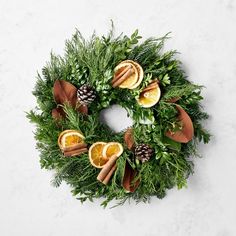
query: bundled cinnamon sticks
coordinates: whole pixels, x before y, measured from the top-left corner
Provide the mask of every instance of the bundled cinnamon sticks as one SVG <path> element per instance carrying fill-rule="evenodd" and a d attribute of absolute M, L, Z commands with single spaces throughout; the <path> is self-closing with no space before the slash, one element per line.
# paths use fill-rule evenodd
<path fill-rule="evenodd" d="M 97 177 L 97 180 L 101 182 L 106 185 L 109 181 L 115 170 L 117 166 L 116 165 L 116 160 L 119 158 L 115 155 L 113 156 L 112 156 L 102 169 Z"/>
<path fill-rule="evenodd" d="M 135 180 L 138 174 L 138 171 L 132 169 L 132 168 L 126 160 L 126 162 L 124 176 L 122 181 L 122 185 L 125 189 L 126 191 L 130 192 L 134 192 L 138 186 L 140 182 L 140 179 Z M 113 154 L 101 170 L 97 177 L 97 180 L 101 182 L 106 185 L 107 185 L 110 179 L 115 171 L 117 167 L 117 166 L 116 162 L 119 156 Z M 128 128 L 124 134 L 124 140 L 129 150 L 133 150 L 135 145 L 134 140 L 133 134 L 133 130 L 132 128 Z"/>
<path fill-rule="evenodd" d="M 120 69 L 122 69 L 122 70 L 118 72 L 118 73 L 114 75 L 114 77 L 112 81 L 112 84 L 113 88 L 114 88 L 120 85 L 121 84 L 134 73 L 134 70 L 131 65 L 129 65 Z"/>
<path fill-rule="evenodd" d="M 75 156 L 79 155 L 88 151 L 87 146 L 87 144 L 85 143 L 80 143 L 67 147 L 63 148 L 63 150 L 62 150 L 65 157 Z"/>
<path fill-rule="evenodd" d="M 142 90 L 142 93 L 144 93 L 150 90 L 154 89 L 158 87 L 158 82 L 159 84 L 158 80 L 153 80 L 149 85 Z"/>

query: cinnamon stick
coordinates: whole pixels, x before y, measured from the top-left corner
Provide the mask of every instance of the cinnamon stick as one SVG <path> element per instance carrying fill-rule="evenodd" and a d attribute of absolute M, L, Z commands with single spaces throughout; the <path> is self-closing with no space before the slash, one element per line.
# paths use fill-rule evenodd
<path fill-rule="evenodd" d="M 75 144 L 71 146 L 63 148 L 63 152 L 68 152 L 83 148 L 86 148 L 87 146 L 87 144 L 85 143 L 77 143 L 79 144 Z"/>
<path fill-rule="evenodd" d="M 107 185 L 111 177 L 116 169 L 117 165 L 115 164 L 114 164 L 109 172 L 102 182 L 102 183 L 106 185 L 106 183 Z"/>
<path fill-rule="evenodd" d="M 131 67 L 131 69 L 128 69 L 126 73 L 117 80 L 112 84 L 113 88 L 114 88 L 120 85 L 121 84 L 129 77 L 134 73 L 134 71 Z"/>
<path fill-rule="evenodd" d="M 88 151 L 88 149 L 86 148 L 83 148 L 79 149 L 71 151 L 64 152 L 64 156 L 67 157 L 79 155 Z"/>
<path fill-rule="evenodd" d="M 158 85 L 157 81 L 153 81 L 155 82 L 150 83 L 147 87 L 142 90 L 142 94 L 144 92 L 146 92 L 150 90 L 154 89 L 158 87 Z"/>
<path fill-rule="evenodd" d="M 116 161 L 119 158 L 115 155 L 111 157 L 105 165 L 100 172 L 97 177 L 97 181 L 98 179 L 100 182 L 104 182 L 103 181 L 108 174 L 111 170 L 113 166 L 114 166 Z"/>
<path fill-rule="evenodd" d="M 128 70 L 132 68 L 132 67 L 133 66 L 129 65 L 124 68 L 126 69 L 124 69 L 117 75 L 115 75 L 111 82 L 114 83 L 115 82 L 123 76 Z"/>

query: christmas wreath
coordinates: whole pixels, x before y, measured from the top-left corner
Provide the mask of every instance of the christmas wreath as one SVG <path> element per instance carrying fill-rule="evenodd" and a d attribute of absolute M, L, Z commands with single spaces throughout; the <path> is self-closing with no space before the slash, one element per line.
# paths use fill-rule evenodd
<path fill-rule="evenodd" d="M 113 29 L 105 36 L 99 37 L 93 34 L 90 40 L 86 40 L 78 30 L 70 40 L 66 41 L 65 53 L 64 57 L 51 54 L 51 59 L 37 76 L 37 82 L 33 93 L 37 100 L 37 107 L 27 113 L 27 117 L 36 125 L 35 137 L 37 141 L 37 149 L 39 150 L 41 167 L 47 169 L 56 171 L 52 184 L 58 187 L 63 180 L 70 185 L 73 193 L 82 201 L 105 197 L 101 205 L 106 206 L 108 202 L 116 198 L 118 205 L 131 198 L 137 201 L 148 201 L 152 195 L 160 198 L 164 197 L 167 189 L 177 186 L 179 189 L 186 185 L 186 180 L 193 171 L 193 157 L 198 156 L 197 145 L 200 141 L 207 143 L 211 136 L 203 127 L 201 121 L 209 117 L 202 109 L 200 101 L 204 98 L 200 95 L 202 87 L 187 80 L 180 61 L 176 57 L 176 51 L 163 52 L 164 43 L 169 35 L 159 38 L 150 38 L 139 43 L 141 38 L 137 30 L 129 37 L 122 34 L 115 38 Z M 100 112 L 116 103 L 126 109 L 133 122 L 132 126 L 120 132 L 116 133 L 100 120 Z"/>

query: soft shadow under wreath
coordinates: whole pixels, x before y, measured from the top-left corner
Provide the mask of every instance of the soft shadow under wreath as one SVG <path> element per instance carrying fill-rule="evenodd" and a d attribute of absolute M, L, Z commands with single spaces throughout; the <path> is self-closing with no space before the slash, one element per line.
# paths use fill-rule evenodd
<path fill-rule="evenodd" d="M 129 199 L 147 202 L 152 195 L 163 199 L 167 190 L 176 186 L 180 189 L 185 186 L 187 178 L 193 171 L 193 157 L 198 156 L 197 147 L 199 142 L 208 143 L 210 136 L 200 122 L 208 118 L 207 113 L 203 111 L 200 102 L 204 98 L 200 95 L 202 87 L 188 81 L 181 66 L 181 62 L 175 58 L 176 51 L 163 52 L 164 43 L 169 35 L 159 38 L 149 38 L 140 42 L 141 38 L 137 30 L 129 37 L 123 34 L 115 38 L 113 28 L 106 36 L 99 37 L 95 34 L 88 40 L 84 39 L 79 31 L 74 34 L 71 40 L 66 41 L 65 53 L 63 57 L 52 54 L 50 60 L 38 75 L 36 85 L 33 93 L 37 100 L 37 107 L 26 114 L 30 121 L 36 124 L 35 138 L 37 142 L 37 148 L 40 152 L 40 162 L 42 168 L 55 171 L 55 176 L 52 182 L 54 186 L 59 186 L 63 180 L 71 186 L 73 195 L 82 201 L 103 197 L 102 205 L 106 206 L 110 200 L 116 199 L 118 205 Z M 100 121 L 100 112 L 115 104 L 126 109 L 133 122 L 132 126 L 120 132 L 116 133 L 105 124 Z"/>

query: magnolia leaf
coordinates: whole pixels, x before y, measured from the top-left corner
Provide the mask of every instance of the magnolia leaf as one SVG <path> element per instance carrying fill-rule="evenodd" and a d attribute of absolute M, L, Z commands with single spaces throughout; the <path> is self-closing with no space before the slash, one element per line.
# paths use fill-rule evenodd
<path fill-rule="evenodd" d="M 140 183 L 140 178 L 137 179 L 138 171 L 133 169 L 130 165 L 128 161 L 126 161 L 124 176 L 123 178 L 122 185 L 126 191 L 131 192 L 133 193 L 138 187 Z"/>
<path fill-rule="evenodd" d="M 134 141 L 133 132 L 132 128 L 128 128 L 125 133 L 124 136 L 124 140 L 129 150 L 132 150 L 134 146 Z"/>
<path fill-rule="evenodd" d="M 182 128 L 180 129 L 182 130 L 172 131 L 167 131 L 165 135 L 171 139 L 177 142 L 184 143 L 186 143 L 193 139 L 194 133 L 194 131 L 193 124 L 191 119 L 185 110 L 178 105 L 176 105 L 176 108 L 178 111 L 179 112 L 178 119 L 181 123 Z"/>
<path fill-rule="evenodd" d="M 56 80 L 54 84 L 53 89 L 54 100 L 55 100 L 57 104 L 62 104 L 68 103 L 73 107 L 77 106 L 76 105 L 77 99 L 77 89 L 75 86 L 68 82 L 64 80 Z"/>
<path fill-rule="evenodd" d="M 53 109 L 51 115 L 52 113 L 52 117 L 56 120 L 59 120 L 65 117 L 66 115 L 62 107 L 58 107 Z"/>
<path fill-rule="evenodd" d="M 83 114 L 86 114 L 87 116 L 88 112 L 88 106 L 86 105 L 78 104 L 77 102 L 77 111 Z"/>
<path fill-rule="evenodd" d="M 88 114 L 88 109 L 87 105 L 78 104 L 80 103 L 77 100 L 77 89 L 75 86 L 68 82 L 64 80 L 56 80 L 53 87 L 53 93 L 54 99 L 58 105 L 69 105 L 71 106 L 79 112 L 84 114 Z M 62 107 L 59 107 L 52 110 L 52 114 L 53 118 L 57 119 L 60 118 L 65 117 L 65 113 Z"/>

